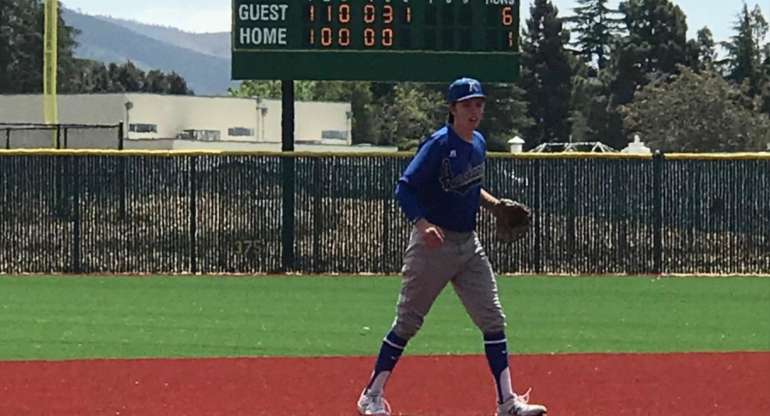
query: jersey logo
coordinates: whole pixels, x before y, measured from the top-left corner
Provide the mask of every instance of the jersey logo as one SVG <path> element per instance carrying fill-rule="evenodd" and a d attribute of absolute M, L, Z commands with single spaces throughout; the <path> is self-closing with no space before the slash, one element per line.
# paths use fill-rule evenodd
<path fill-rule="evenodd" d="M 444 192 L 453 192 L 464 196 L 470 190 L 477 186 L 480 186 L 483 181 L 485 170 L 485 164 L 482 163 L 474 167 L 469 167 L 462 173 L 455 175 L 453 174 L 450 160 L 447 158 L 442 161 L 442 166 L 439 181 Z"/>
<path fill-rule="evenodd" d="M 456 150 L 451 150 L 449 156 L 449 158 L 456 158 Z"/>

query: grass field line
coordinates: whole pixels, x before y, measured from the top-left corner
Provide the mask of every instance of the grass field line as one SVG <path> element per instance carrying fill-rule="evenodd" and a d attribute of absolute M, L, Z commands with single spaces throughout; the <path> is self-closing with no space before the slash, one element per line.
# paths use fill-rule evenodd
<path fill-rule="evenodd" d="M 66 277 L 0 277 L 0 360 L 48 360 L 103 358 L 151 358 L 286 356 L 368 356 L 374 354 L 393 319 L 400 281 L 398 277 L 201 277 Z M 606 278 L 501 277 L 498 281 L 500 297 L 508 319 L 509 350 L 513 354 L 530 354 L 770 351 L 770 279 L 744 278 Z M 409 344 L 408 353 L 416 355 L 478 354 L 483 351 L 479 335 L 450 286 L 444 291 L 426 319 L 423 329 Z"/>

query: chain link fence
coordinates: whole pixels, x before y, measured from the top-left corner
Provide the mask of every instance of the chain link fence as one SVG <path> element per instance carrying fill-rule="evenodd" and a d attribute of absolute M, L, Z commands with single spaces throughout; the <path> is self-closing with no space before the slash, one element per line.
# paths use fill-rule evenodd
<path fill-rule="evenodd" d="M 0 151 L 0 273 L 384 273 L 398 273 L 411 229 L 393 196 L 395 184 L 412 155 L 253 154 L 140 151 Z M 762 154 L 735 156 L 660 155 L 653 157 L 610 155 L 528 155 L 490 157 L 486 168 L 486 188 L 496 195 L 516 198 L 533 208 L 534 220 L 528 237 L 511 244 L 494 240 L 494 220 L 484 211 L 479 217 L 479 234 L 496 271 L 503 273 L 550 274 L 770 274 L 770 156 Z"/>

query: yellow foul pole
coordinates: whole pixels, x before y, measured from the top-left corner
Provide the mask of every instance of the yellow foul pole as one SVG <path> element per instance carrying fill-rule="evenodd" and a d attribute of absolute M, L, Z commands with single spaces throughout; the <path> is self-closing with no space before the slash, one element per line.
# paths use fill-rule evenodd
<path fill-rule="evenodd" d="M 45 15 L 44 22 L 45 26 L 44 39 L 44 60 L 43 77 L 44 109 L 44 121 L 48 124 L 58 124 L 57 93 L 57 71 L 58 65 L 57 61 L 58 31 L 58 0 L 45 0 Z M 56 132 L 52 130 L 52 147 L 56 147 Z"/>

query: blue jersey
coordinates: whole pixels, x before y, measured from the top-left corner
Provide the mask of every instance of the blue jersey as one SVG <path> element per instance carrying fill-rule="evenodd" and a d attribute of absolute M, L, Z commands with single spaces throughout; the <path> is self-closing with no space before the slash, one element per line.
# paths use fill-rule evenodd
<path fill-rule="evenodd" d="M 440 227 L 454 232 L 469 232 L 475 230 L 477 213 L 479 209 L 480 193 L 485 171 L 486 142 L 482 134 L 474 131 L 472 144 L 458 136 L 450 126 L 445 126 L 434 133 L 423 142 L 417 153 L 400 178 L 396 191 L 397 198 L 404 212 L 412 222 L 423 218 Z"/>

